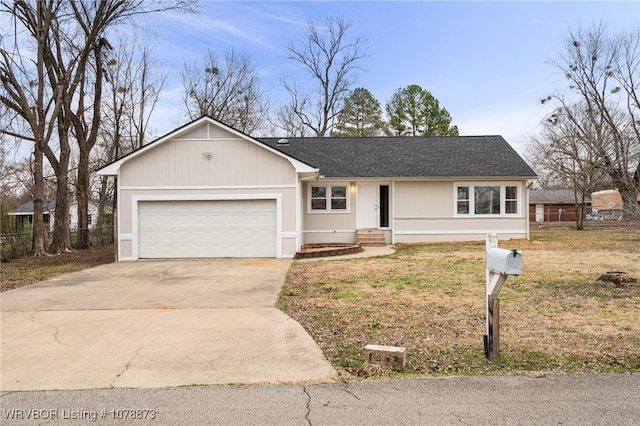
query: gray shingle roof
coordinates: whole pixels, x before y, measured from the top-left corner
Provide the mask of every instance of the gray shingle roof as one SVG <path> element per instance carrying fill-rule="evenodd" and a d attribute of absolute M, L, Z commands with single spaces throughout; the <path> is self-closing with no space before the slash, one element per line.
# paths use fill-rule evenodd
<path fill-rule="evenodd" d="M 17 215 L 23 214 L 33 214 L 34 208 L 34 201 L 28 201 L 14 210 L 13 213 Z M 53 212 L 55 209 L 55 201 L 46 201 L 44 207 L 44 212 Z"/>
<path fill-rule="evenodd" d="M 529 191 L 529 203 L 543 203 L 572 204 L 575 202 L 575 198 L 574 191 L 570 189 L 539 190 L 533 189 Z M 587 203 L 591 201 L 588 196 L 585 200 Z"/>
<path fill-rule="evenodd" d="M 281 138 L 256 138 L 264 143 L 288 155 L 320 169 L 320 174 L 326 177 L 359 177 L 406 178 L 429 177 L 437 178 L 494 177 L 512 177 L 535 178 L 536 174 L 506 141 L 502 136 L 448 136 L 444 137 L 385 137 L 363 138 L 287 138 L 289 145 L 279 145 L 277 141 Z"/>

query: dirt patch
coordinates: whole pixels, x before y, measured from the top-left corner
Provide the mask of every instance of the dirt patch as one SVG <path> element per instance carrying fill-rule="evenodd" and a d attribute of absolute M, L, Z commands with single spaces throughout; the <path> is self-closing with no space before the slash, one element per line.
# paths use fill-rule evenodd
<path fill-rule="evenodd" d="M 57 255 L 50 255 L 38 257 L 25 257 L 2 263 L 0 270 L 1 292 L 25 286 L 63 274 L 77 271 L 104 264 L 114 262 L 114 249 L 110 246 L 100 248 L 74 251 Z"/>

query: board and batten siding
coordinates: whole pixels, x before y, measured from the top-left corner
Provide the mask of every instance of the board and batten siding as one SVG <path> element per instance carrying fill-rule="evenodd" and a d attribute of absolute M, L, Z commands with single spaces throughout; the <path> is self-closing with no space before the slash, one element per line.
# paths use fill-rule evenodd
<path fill-rule="evenodd" d="M 393 243 L 399 243 L 483 240 L 488 232 L 497 232 L 500 239 L 509 239 L 528 238 L 527 205 L 528 201 L 526 185 L 526 181 L 495 181 L 473 183 L 480 185 L 517 185 L 519 188 L 518 215 L 484 216 L 472 216 L 464 217 L 455 215 L 456 201 L 456 181 L 396 181 L 393 188 L 395 204 L 393 215 Z"/>
<path fill-rule="evenodd" d="M 356 220 L 357 198 L 356 194 L 351 188 L 350 181 L 328 181 L 321 180 L 305 182 L 303 186 L 301 207 L 303 214 L 303 244 L 329 243 L 354 243 L 356 239 Z M 347 186 L 348 202 L 348 210 L 344 212 L 315 212 L 310 210 L 309 193 L 309 187 L 318 185 L 323 186 Z"/>
<path fill-rule="evenodd" d="M 153 187 L 172 186 L 188 187 L 209 186 L 286 185 L 296 181 L 295 171 L 288 161 L 250 142 L 240 139 L 197 140 L 189 139 L 168 141 L 150 151 L 127 162 L 121 170 L 121 178 L 128 186 Z"/>
<path fill-rule="evenodd" d="M 119 187 L 119 260 L 136 260 L 139 241 L 138 216 L 138 206 L 140 202 L 150 201 L 229 200 L 245 200 L 257 199 L 274 200 L 277 208 L 277 235 L 278 257 L 293 257 L 297 249 L 301 236 L 297 226 L 297 203 L 299 199 L 296 169 L 288 160 L 279 155 L 210 123 L 205 123 L 165 141 L 123 163 L 120 168 Z"/>

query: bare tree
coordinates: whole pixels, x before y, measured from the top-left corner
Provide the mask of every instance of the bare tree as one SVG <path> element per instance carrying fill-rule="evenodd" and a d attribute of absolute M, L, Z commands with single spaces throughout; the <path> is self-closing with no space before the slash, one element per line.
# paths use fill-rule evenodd
<path fill-rule="evenodd" d="M 154 135 L 149 127 L 150 115 L 154 110 L 168 74 L 152 59 L 148 41 L 143 38 L 141 42 L 131 41 L 129 37 L 121 36 L 116 43 L 116 46 L 106 63 L 105 83 L 99 140 L 92 161 L 92 168 L 103 166 L 128 153 L 143 146 Z M 98 223 L 104 223 L 105 211 L 108 199 L 112 199 L 112 207 L 115 211 L 116 193 L 113 187 L 115 183 L 111 177 L 101 176 L 98 190 Z"/>
<path fill-rule="evenodd" d="M 356 80 L 356 72 L 362 69 L 359 64 L 366 55 L 364 47 L 365 40 L 359 37 L 349 40 L 348 33 L 351 25 L 342 18 L 328 18 L 324 27 L 310 22 L 299 43 L 289 43 L 287 57 L 301 64 L 314 80 L 315 87 L 310 90 L 303 89 L 291 77 L 283 77 L 282 83 L 289 96 L 289 101 L 280 108 L 279 117 L 288 117 L 287 110 L 292 111 L 297 123 L 291 129 L 291 121 L 280 123 L 281 128 L 288 132 L 302 125 L 310 130 L 315 136 L 322 137 L 330 132 L 337 116 L 341 112 L 344 102 Z"/>
<path fill-rule="evenodd" d="M 88 210 L 91 183 L 91 170 L 90 155 L 98 139 L 102 108 L 103 81 L 106 73 L 107 52 L 113 48 L 107 38 L 107 30 L 112 28 L 137 16 L 169 10 L 191 11 L 193 0 L 174 0 L 162 2 L 146 2 L 142 0 L 127 2 L 116 0 L 104 0 L 96 3 L 69 2 L 69 12 L 78 27 L 81 36 L 73 39 L 83 41 L 71 47 L 79 58 L 76 83 L 74 103 L 67 104 L 66 108 L 70 112 L 74 135 L 78 145 L 77 199 L 78 203 L 78 235 L 77 244 L 79 248 L 89 247 Z"/>
<path fill-rule="evenodd" d="M 542 176 L 552 176 L 552 183 L 564 183 L 559 187 L 569 187 L 573 189 L 576 212 L 576 229 L 580 230 L 584 229 L 586 216 L 585 206 L 587 197 L 593 192 L 601 189 L 602 182 L 608 180 L 606 170 L 598 161 L 598 153 L 600 144 L 607 144 L 610 136 L 606 134 L 606 128 L 599 123 L 599 117 L 586 107 L 584 103 L 561 106 L 545 118 L 541 135 L 531 140 L 527 147 L 527 154 L 535 169 L 541 172 Z M 549 184 L 548 180 L 542 184 Z"/>
<path fill-rule="evenodd" d="M 571 32 L 565 42 L 564 53 L 551 62 L 562 72 L 569 81 L 569 90 L 579 97 L 580 101 L 589 113 L 584 119 L 589 120 L 593 126 L 602 126 L 601 137 L 607 136 L 607 140 L 585 139 L 583 143 L 588 144 L 597 157 L 597 161 L 620 192 L 629 216 L 636 218 L 640 217 L 640 207 L 637 201 L 637 196 L 640 189 L 640 125 L 638 121 L 640 114 L 640 100 L 638 92 L 640 81 L 640 29 L 622 33 L 616 36 L 609 35 L 604 24 L 595 24 L 588 30 L 579 29 Z M 571 102 L 562 94 L 558 93 L 543 100 L 556 100 L 564 110 Z"/>
<path fill-rule="evenodd" d="M 306 137 L 311 135 L 312 131 L 310 127 L 306 124 L 297 111 L 303 111 L 307 109 L 307 104 L 310 102 L 308 96 L 291 96 L 290 102 L 277 108 L 276 113 L 276 120 L 271 123 L 274 128 L 274 134 L 278 132 L 278 129 L 285 131 L 283 136 L 292 137 Z M 298 89 L 295 82 L 289 82 L 289 93 L 302 93 Z"/>
<path fill-rule="evenodd" d="M 48 83 L 58 78 L 49 66 L 50 61 L 54 56 L 51 41 L 51 34 L 59 29 L 58 14 L 62 6 L 62 1 L 50 0 L 32 4 L 25 1 L 4 1 L 0 3 L 1 12 L 11 17 L 13 33 L 0 35 L 0 81 L 2 85 L 0 100 L 12 118 L 0 128 L 1 133 L 33 144 L 31 162 L 32 166 L 34 215 L 33 228 L 32 253 L 36 256 L 46 253 L 46 232 L 43 219 L 45 201 L 43 168 L 45 152 L 57 127 L 58 115 L 62 106 L 61 86 L 53 86 Z M 25 41 L 21 36 L 24 29 L 28 37 L 33 40 L 34 50 L 29 49 L 29 55 L 25 55 L 21 47 Z"/>
<path fill-rule="evenodd" d="M 263 125 L 267 118 L 269 106 L 261 88 L 259 75 L 249 56 L 240 54 L 233 49 L 224 55 L 222 60 L 210 49 L 202 60 L 192 64 L 185 64 L 182 75 L 184 90 L 183 100 L 188 117 L 192 120 L 207 115 L 241 131 L 250 135 Z"/>
<path fill-rule="evenodd" d="M 89 154 L 95 144 L 100 116 L 101 85 L 104 72 L 103 56 L 110 43 L 106 40 L 107 30 L 139 15 L 168 10 L 190 10 L 195 0 L 171 0 L 156 2 L 107 0 L 96 2 L 66 0 L 46 0 L 34 2 L 19 0 L 12 2 L 2 0 L 0 10 L 12 18 L 14 33 L 11 47 L 2 39 L 0 74 L 3 89 L 0 100 L 19 120 L 9 128 L 3 128 L 3 132 L 26 141 L 33 141 L 34 187 L 34 254 L 44 253 L 44 232 L 40 218 L 44 204 L 41 188 L 43 158 L 45 154 L 56 172 L 58 183 L 56 215 L 60 217 L 54 232 L 54 249 L 67 249 L 68 233 L 68 171 L 70 155 L 69 134 L 73 127 L 79 150 L 78 176 L 79 226 L 82 230 L 79 239 L 80 246 L 86 246 L 89 181 Z M 24 46 L 35 45 L 35 52 Z"/>

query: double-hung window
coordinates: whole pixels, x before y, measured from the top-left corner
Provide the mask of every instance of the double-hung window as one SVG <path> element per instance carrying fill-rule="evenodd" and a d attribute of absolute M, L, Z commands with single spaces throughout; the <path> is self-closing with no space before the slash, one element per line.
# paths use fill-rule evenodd
<path fill-rule="evenodd" d="M 457 214 L 469 214 L 470 201 L 469 190 L 469 186 L 457 186 Z"/>
<path fill-rule="evenodd" d="M 315 186 L 311 186 L 309 195 L 310 203 L 310 211 L 315 212 L 346 212 L 348 209 L 348 194 L 346 185 L 319 185 Z"/>
<path fill-rule="evenodd" d="M 519 202 L 519 185 L 481 184 L 458 184 L 455 186 L 456 200 L 456 216 L 465 216 L 506 215 L 517 215 Z"/>
<path fill-rule="evenodd" d="M 518 214 L 518 186 L 505 186 L 505 214 Z"/>

